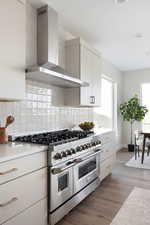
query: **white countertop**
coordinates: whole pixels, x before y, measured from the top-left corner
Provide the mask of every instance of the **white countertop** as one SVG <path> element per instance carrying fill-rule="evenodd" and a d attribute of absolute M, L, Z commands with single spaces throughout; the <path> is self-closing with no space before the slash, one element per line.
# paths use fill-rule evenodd
<path fill-rule="evenodd" d="M 7 144 L 0 144 L 0 163 L 8 161 L 14 159 L 22 157 L 28 155 L 36 153 L 47 150 L 48 147 L 46 146 L 35 144 L 31 144 L 15 142 L 10 142 Z"/>
<path fill-rule="evenodd" d="M 95 135 L 101 135 L 106 133 L 115 132 L 113 130 L 106 128 L 95 128 L 94 131 Z"/>
<path fill-rule="evenodd" d="M 15 142 L 10 142 L 7 144 L 0 144 L 0 163 L 1 163 L 14 159 L 26 156 L 32 154 L 37 153 L 42 151 L 46 151 L 48 148 L 49 147 L 37 144 L 31 144 Z M 112 130 L 105 128 L 99 128 L 94 130 L 94 136 L 97 135 L 103 135 L 101 134 L 112 132 Z"/>

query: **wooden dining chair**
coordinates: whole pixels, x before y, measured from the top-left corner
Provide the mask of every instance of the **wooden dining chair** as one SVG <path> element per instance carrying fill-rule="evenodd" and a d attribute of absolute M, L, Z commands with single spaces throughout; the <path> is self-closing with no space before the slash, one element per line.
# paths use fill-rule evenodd
<path fill-rule="evenodd" d="M 135 156 L 135 160 L 137 160 L 137 156 L 140 157 L 140 152 L 142 149 L 144 139 L 144 135 L 142 134 L 141 133 L 141 132 L 137 130 L 137 132 L 136 130 L 134 134 L 135 136 L 135 143 L 134 148 Z M 149 156 L 150 154 L 150 140 L 148 137 L 146 140 L 145 149 L 145 151 L 147 147 L 147 156 Z M 140 148 L 141 146 L 141 150 Z"/>

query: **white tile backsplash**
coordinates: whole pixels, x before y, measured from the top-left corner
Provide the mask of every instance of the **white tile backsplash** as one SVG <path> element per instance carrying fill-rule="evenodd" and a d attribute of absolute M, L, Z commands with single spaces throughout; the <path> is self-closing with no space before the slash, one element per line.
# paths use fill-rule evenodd
<path fill-rule="evenodd" d="M 8 129 L 8 133 L 11 134 L 29 132 L 36 132 L 45 130 L 46 131 L 56 130 L 66 128 L 70 128 L 78 125 L 82 121 L 93 121 L 93 110 L 90 108 L 83 108 L 61 107 L 56 107 L 52 106 L 54 102 L 57 105 L 63 105 L 64 101 L 63 96 L 63 89 L 36 82 L 31 81 L 27 81 L 26 86 L 26 101 L 20 102 L 0 103 L 0 117 L 1 125 L 4 126 L 7 115 L 12 115 L 15 117 L 15 121 Z"/>

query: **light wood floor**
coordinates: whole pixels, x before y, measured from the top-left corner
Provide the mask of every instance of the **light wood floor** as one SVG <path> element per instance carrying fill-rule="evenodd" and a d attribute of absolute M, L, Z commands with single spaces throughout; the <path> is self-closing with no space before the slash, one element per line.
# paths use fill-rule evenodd
<path fill-rule="evenodd" d="M 100 187 L 83 201 L 66 216 L 56 225 L 109 225 L 118 211 L 121 207 L 125 200 L 128 196 L 135 186 L 147 189 L 150 189 L 150 171 L 141 169 L 131 168 L 125 166 L 125 162 L 129 160 L 134 154 L 128 152 L 124 150 L 117 153 L 117 162 L 115 167 L 111 176 L 108 177 L 102 182 Z"/>

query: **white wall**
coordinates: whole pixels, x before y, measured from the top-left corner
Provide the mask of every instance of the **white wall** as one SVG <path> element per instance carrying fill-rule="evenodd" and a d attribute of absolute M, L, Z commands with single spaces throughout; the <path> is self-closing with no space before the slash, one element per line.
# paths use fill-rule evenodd
<path fill-rule="evenodd" d="M 130 98 L 134 96 L 136 94 L 138 94 L 140 98 L 141 84 L 144 83 L 150 83 L 150 69 L 144 69 L 146 70 L 141 70 L 126 72 L 123 75 L 123 89 L 124 101 L 126 101 Z M 123 122 L 123 144 L 126 146 L 130 141 L 130 127 L 128 122 Z M 134 129 L 141 129 L 141 123 L 137 123 L 134 125 Z"/>
<path fill-rule="evenodd" d="M 122 85 L 122 73 L 113 65 L 109 62 L 107 60 L 103 59 L 102 62 L 102 74 L 103 74 L 111 79 L 116 83 L 117 83 L 117 108 L 119 108 L 119 106 L 122 102 L 123 98 Z M 118 148 L 119 150 L 122 146 L 122 122 L 119 111 L 117 113 L 117 128 L 118 126 L 117 139 Z"/>

